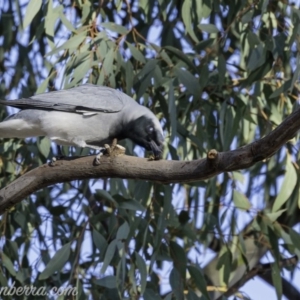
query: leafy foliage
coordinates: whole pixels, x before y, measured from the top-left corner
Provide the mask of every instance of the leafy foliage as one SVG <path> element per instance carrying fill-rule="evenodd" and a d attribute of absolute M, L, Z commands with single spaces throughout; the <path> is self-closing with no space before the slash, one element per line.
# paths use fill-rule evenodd
<path fill-rule="evenodd" d="M 247 1 L 143 0 L 83 1 L 31 0 L 27 3 L 15 0 L 4 0 L 0 18 L 0 97 L 15 98 L 74 86 L 86 82 L 118 88 L 152 110 L 163 123 L 166 139 L 164 158 L 176 160 L 191 160 L 205 157 L 207 151 L 213 148 L 222 151 L 235 149 L 262 137 L 282 122 L 298 105 L 300 63 L 298 38 L 300 27 L 300 11 L 294 5 L 278 1 Z M 1 217 L 2 241 L 0 284 L 4 287 L 13 280 L 20 286 L 31 284 L 38 286 L 77 286 L 79 299 L 86 299 L 90 295 L 94 299 L 137 299 L 142 296 L 146 299 L 215 299 L 242 278 L 245 273 L 255 267 L 263 255 L 269 251 L 273 258 L 272 277 L 278 298 L 287 291 L 282 287 L 281 272 L 283 258 L 300 254 L 299 235 L 296 226 L 299 222 L 299 144 L 296 137 L 268 160 L 258 163 L 248 170 L 226 174 L 213 179 L 188 185 L 180 184 L 165 186 L 148 182 L 118 179 L 80 181 L 55 185 L 32 195 Z M 4 139 L 0 145 L 0 185 L 4 187 L 25 172 L 45 162 L 55 154 L 54 146 L 49 152 L 49 141 L 43 137 L 24 141 Z M 142 150 L 126 141 L 127 154 L 142 154 Z M 88 150 L 63 148 L 66 154 L 87 154 Z M 204 252 L 209 247 L 217 254 L 209 263 Z M 1 106 L 0 115 L 2 120 L 6 112 Z"/>

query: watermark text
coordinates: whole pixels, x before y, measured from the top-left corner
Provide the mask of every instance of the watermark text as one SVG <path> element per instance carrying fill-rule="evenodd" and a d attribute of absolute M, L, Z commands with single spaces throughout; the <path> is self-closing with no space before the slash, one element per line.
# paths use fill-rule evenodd
<path fill-rule="evenodd" d="M 15 287 L 15 282 L 13 282 L 11 287 L 0 287 L 0 296 L 14 296 L 12 295 L 19 296 L 46 296 L 50 294 L 52 295 L 61 296 L 75 296 L 79 293 L 75 287 L 54 287 L 50 289 L 46 289 L 48 288 L 44 287 L 27 286 Z"/>

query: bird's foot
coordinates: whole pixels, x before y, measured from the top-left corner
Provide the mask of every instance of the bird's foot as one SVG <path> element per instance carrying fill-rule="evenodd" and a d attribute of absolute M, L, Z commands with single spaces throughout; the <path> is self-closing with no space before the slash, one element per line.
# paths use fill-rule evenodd
<path fill-rule="evenodd" d="M 50 160 L 50 164 L 52 167 L 57 160 L 61 160 L 65 158 L 66 156 L 63 154 L 62 149 L 59 145 L 55 145 L 57 146 L 57 155 L 52 157 L 51 162 Z"/>
<path fill-rule="evenodd" d="M 52 167 L 57 160 L 61 160 L 65 158 L 67 156 L 61 155 L 56 155 L 58 156 L 53 156 L 50 162 L 50 164 Z"/>
<path fill-rule="evenodd" d="M 107 155 L 115 157 L 114 156 L 124 155 L 126 150 L 123 146 L 117 144 L 117 139 L 113 139 L 112 144 L 110 145 L 106 144 L 104 145 L 105 149 Z"/>
<path fill-rule="evenodd" d="M 151 153 L 148 157 L 148 161 L 152 161 L 159 160 L 161 159 L 160 153 L 159 155 L 155 155 L 154 152 L 152 155 Z"/>
<path fill-rule="evenodd" d="M 152 161 L 156 159 L 155 158 L 154 154 L 152 154 L 148 156 L 148 161 Z"/>
<path fill-rule="evenodd" d="M 96 166 L 97 165 L 100 165 L 100 161 L 101 155 L 102 157 L 105 151 L 106 151 L 105 148 L 101 150 L 100 151 L 95 158 L 94 162 Z"/>
<path fill-rule="evenodd" d="M 117 139 L 113 139 L 113 141 L 111 145 L 106 144 L 104 145 L 104 149 L 99 152 L 95 159 L 95 164 L 98 165 L 100 164 L 100 160 L 101 156 L 106 155 L 112 157 L 118 156 L 120 155 L 124 155 L 126 150 L 124 147 L 117 144 Z"/>

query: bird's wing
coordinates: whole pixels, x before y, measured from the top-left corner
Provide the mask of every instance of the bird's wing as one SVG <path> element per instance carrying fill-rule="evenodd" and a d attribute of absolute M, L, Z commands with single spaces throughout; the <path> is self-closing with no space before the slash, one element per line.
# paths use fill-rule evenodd
<path fill-rule="evenodd" d="M 74 88 L 40 94 L 27 98 L 23 98 L 18 100 L 8 101 L 0 100 L 0 104 L 6 105 L 22 109 L 32 109 L 53 110 L 82 113 L 95 113 L 100 112 L 113 113 L 122 110 L 125 100 L 129 98 L 128 96 L 117 90 L 111 88 L 89 84 L 85 84 Z"/>

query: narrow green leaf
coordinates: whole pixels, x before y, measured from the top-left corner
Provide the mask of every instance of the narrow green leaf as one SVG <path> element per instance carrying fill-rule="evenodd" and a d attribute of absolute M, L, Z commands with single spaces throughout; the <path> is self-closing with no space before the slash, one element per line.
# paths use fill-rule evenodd
<path fill-rule="evenodd" d="M 135 181 L 134 191 L 133 194 L 138 203 L 143 203 L 140 205 L 146 205 L 144 206 L 148 205 L 146 204 L 149 198 L 152 186 L 152 183 L 144 181 Z"/>
<path fill-rule="evenodd" d="M 233 171 L 232 174 L 233 179 L 238 181 L 242 183 L 244 183 L 244 179 L 245 179 L 243 174 L 239 171 Z"/>
<path fill-rule="evenodd" d="M 30 0 L 30 1 L 26 9 L 25 18 L 24 16 L 23 25 L 23 29 L 25 29 L 31 22 L 40 9 L 42 5 L 42 0 Z"/>
<path fill-rule="evenodd" d="M 190 28 L 192 23 L 191 15 L 191 7 L 192 1 L 188 0 L 184 0 L 182 7 L 182 13 L 181 13 L 184 24 L 186 28 L 186 32 L 190 30 L 187 30 Z"/>
<path fill-rule="evenodd" d="M 277 212 L 283 204 L 285 204 L 291 195 L 296 185 L 297 181 L 297 174 L 291 160 L 291 156 L 287 153 L 286 162 L 286 170 L 283 182 L 280 191 L 275 200 L 272 210 L 272 212 Z"/>
<path fill-rule="evenodd" d="M 242 194 L 236 190 L 234 190 L 233 193 L 233 200 L 235 205 L 238 209 L 245 210 L 249 210 L 251 206 L 251 204 L 244 194 Z"/>
<path fill-rule="evenodd" d="M 242 23 L 244 24 L 250 22 L 252 22 L 253 18 L 254 10 L 253 8 L 252 10 L 250 10 L 245 14 L 243 16 L 241 20 Z"/>
<path fill-rule="evenodd" d="M 174 65 L 173 64 L 173 63 L 169 56 L 164 49 L 159 52 L 159 53 L 162 59 L 170 66 Z"/>
<path fill-rule="evenodd" d="M 210 14 L 211 16 L 212 7 L 213 3 L 217 3 L 216 2 L 208 0 L 205 0 L 201 1 L 197 1 L 197 5 L 201 5 L 201 8 L 198 9 L 201 9 L 201 15 L 203 19 L 209 18 Z"/>
<path fill-rule="evenodd" d="M 134 71 L 133 70 L 133 66 L 130 60 L 128 60 L 125 64 L 125 70 L 126 78 L 125 76 L 126 84 L 126 94 L 130 95 L 132 94 L 133 80 Z"/>
<path fill-rule="evenodd" d="M 128 223 L 125 221 L 119 228 L 117 232 L 116 239 L 119 240 L 126 239 L 128 236 L 130 229 Z"/>
<path fill-rule="evenodd" d="M 264 14 L 267 10 L 269 4 L 268 0 L 262 0 L 264 1 L 259 1 L 258 6 L 258 10 L 261 11 L 261 14 Z"/>
<path fill-rule="evenodd" d="M 127 29 L 123 26 L 119 25 L 115 23 L 109 22 L 105 22 L 107 23 L 100 23 L 99 25 L 107 29 L 118 33 L 122 35 L 125 35 L 130 31 Z"/>
<path fill-rule="evenodd" d="M 267 50 L 266 55 L 265 61 L 264 63 L 261 67 L 257 68 L 248 75 L 247 79 L 242 82 L 240 86 L 242 88 L 252 85 L 255 81 L 257 81 L 261 79 L 271 70 L 273 63 L 273 57 L 271 52 Z"/>
<path fill-rule="evenodd" d="M 50 142 L 49 138 L 45 137 L 40 137 L 38 140 L 37 145 L 40 152 L 45 158 L 48 158 L 50 151 L 51 146 L 51 142 Z"/>
<path fill-rule="evenodd" d="M 126 42 L 127 45 L 130 50 L 131 53 L 134 58 L 138 61 L 144 64 L 145 62 L 146 64 L 146 60 L 144 56 L 139 49 L 131 44 L 132 43 Z"/>
<path fill-rule="evenodd" d="M 98 231 L 94 229 L 92 234 L 93 240 L 93 241 L 95 245 L 98 249 L 100 252 L 101 257 L 103 258 L 108 244 L 106 240 Z"/>
<path fill-rule="evenodd" d="M 215 38 L 211 38 L 204 40 L 197 44 L 196 45 L 194 48 L 194 50 L 199 52 L 206 49 L 206 48 L 211 47 L 215 40 Z"/>
<path fill-rule="evenodd" d="M 67 243 L 60 249 L 59 249 L 51 259 L 44 270 L 39 276 L 39 280 L 43 280 L 48 278 L 54 273 L 61 270 L 69 258 L 70 252 L 71 243 Z"/>
<path fill-rule="evenodd" d="M 95 190 L 96 192 L 96 197 L 101 199 L 102 198 L 108 201 L 113 203 L 114 205 L 118 207 L 118 203 L 115 200 L 108 192 L 104 190 L 97 189 Z"/>
<path fill-rule="evenodd" d="M 220 128 L 221 126 L 220 135 L 223 147 L 223 150 L 229 150 L 231 144 L 236 132 L 237 126 L 236 122 L 235 121 L 237 120 L 236 116 L 236 112 L 234 108 L 230 105 L 229 105 L 225 102 L 223 102 L 221 107 L 221 111 L 220 115 L 221 117 Z M 237 119 L 240 120 L 240 118 Z"/>
<path fill-rule="evenodd" d="M 82 81 L 83 78 L 85 78 L 88 72 L 91 68 L 91 61 L 90 56 L 87 56 L 77 67 L 73 69 L 74 71 L 72 84 L 76 84 Z"/>
<path fill-rule="evenodd" d="M 184 70 L 180 68 L 176 67 L 175 66 L 174 71 L 175 73 L 178 77 L 181 83 L 186 87 L 188 91 L 194 95 L 199 97 L 201 92 L 199 84 L 199 79 L 195 78 L 188 70 Z"/>
<path fill-rule="evenodd" d="M 299 250 L 300 250 L 300 234 L 293 229 L 291 228 L 289 228 L 289 232 L 291 240 L 294 246 Z"/>
<path fill-rule="evenodd" d="M 277 263 L 272 263 L 271 265 L 272 271 L 271 273 L 272 277 L 272 281 L 276 291 L 277 297 L 278 300 L 282 299 L 282 282 L 280 273 L 280 269 Z"/>
<path fill-rule="evenodd" d="M 50 56 L 59 52 L 60 51 L 65 49 L 70 51 L 71 52 L 72 52 L 79 47 L 80 44 L 85 40 L 87 35 L 87 31 L 83 31 L 78 34 L 73 35 L 71 38 L 62 45 L 59 47 L 54 48 L 53 50 L 46 54 L 46 56 Z"/>
<path fill-rule="evenodd" d="M 272 253 L 276 263 L 281 259 L 280 251 L 279 246 L 279 238 L 277 234 L 277 231 L 275 231 L 275 228 L 268 224 L 267 221 L 265 223 L 267 230 L 267 234 L 269 241 L 270 245 L 270 249 L 272 249 Z M 265 222 L 265 219 L 263 219 L 264 220 Z"/>
<path fill-rule="evenodd" d="M 269 99 L 275 98 L 279 96 L 280 94 L 285 93 L 291 88 L 292 80 L 293 79 L 290 79 L 286 81 L 277 89 L 269 96 Z"/>
<path fill-rule="evenodd" d="M 4 276 L 3 271 L 2 269 L 0 272 L 0 284 L 3 288 L 4 287 L 8 286 L 7 278 Z"/>
<path fill-rule="evenodd" d="M 6 161 L 4 165 L 5 172 L 12 174 L 14 174 L 16 170 L 15 168 L 15 164 L 14 166 L 13 162 L 9 161 Z"/>
<path fill-rule="evenodd" d="M 12 262 L 8 256 L 2 252 L 1 255 L 1 259 L 3 264 L 8 271 L 12 276 L 16 276 L 16 272 L 15 270 Z"/>
<path fill-rule="evenodd" d="M 134 81 L 134 85 L 136 90 L 137 90 L 137 97 L 138 99 L 143 96 L 146 90 L 149 86 L 151 84 L 151 80 L 155 71 L 155 68 L 157 64 L 157 60 L 156 59 L 153 59 L 149 60 L 141 71 L 136 77 Z"/>
<path fill-rule="evenodd" d="M 89 16 L 90 16 L 93 9 L 92 5 L 90 0 L 86 1 L 82 1 L 80 6 L 82 14 L 81 15 L 81 22 L 84 23 L 88 20 Z"/>
<path fill-rule="evenodd" d="M 198 27 L 200 30 L 208 33 L 218 33 L 219 31 L 217 27 L 213 24 L 199 24 Z"/>
<path fill-rule="evenodd" d="M 197 296 L 195 292 L 191 289 L 189 287 L 187 297 L 186 299 L 189 300 L 203 300 L 203 299 Z"/>
<path fill-rule="evenodd" d="M 75 33 L 77 32 L 72 23 L 67 19 L 63 10 L 61 10 L 59 14 L 60 19 L 66 28 L 70 31 Z"/>
<path fill-rule="evenodd" d="M 173 263 L 175 267 L 179 272 L 183 280 L 184 279 L 185 279 L 186 274 L 186 270 L 187 264 L 186 254 L 183 248 L 175 242 L 171 241 L 170 244 L 170 254 L 173 261 Z"/>
<path fill-rule="evenodd" d="M 184 25 L 185 25 L 185 31 L 188 32 L 193 40 L 198 43 L 199 41 L 195 34 L 193 29 L 192 26 L 193 21 L 192 20 L 192 11 L 191 13 L 192 7 L 192 0 L 185 0 L 182 6 L 182 10 L 181 13 Z"/>
<path fill-rule="evenodd" d="M 177 134 L 177 116 L 175 99 L 174 94 L 173 80 L 170 80 L 169 85 L 168 105 L 168 112 L 170 117 L 171 131 L 171 142 L 173 141 Z"/>
<path fill-rule="evenodd" d="M 144 296 L 144 300 L 162 300 L 162 299 L 157 291 L 157 289 L 155 289 L 155 292 L 153 289 L 147 288 L 145 291 Z"/>
<path fill-rule="evenodd" d="M 137 76 L 137 80 L 141 80 L 152 71 L 154 70 L 157 64 L 157 60 L 155 59 L 153 59 L 148 61 L 140 72 Z"/>
<path fill-rule="evenodd" d="M 25 231 L 27 228 L 27 218 L 25 216 L 23 212 L 18 210 L 14 215 L 14 218 L 16 222 L 17 222 L 21 229 Z"/>
<path fill-rule="evenodd" d="M 182 61 L 190 68 L 195 69 L 193 70 L 197 71 L 197 69 L 193 62 L 189 59 L 187 55 L 178 49 L 174 47 L 170 46 L 165 46 L 164 49 L 170 52 Z"/>
<path fill-rule="evenodd" d="M 283 209 L 276 212 L 272 213 L 267 213 L 266 216 L 273 222 L 275 222 L 282 214 L 283 213 L 287 210 L 285 209 Z"/>
<path fill-rule="evenodd" d="M 249 58 L 247 65 L 247 69 L 250 71 L 252 71 L 260 67 L 265 63 L 266 51 L 266 50 L 263 44 L 261 43 L 251 50 Z"/>
<path fill-rule="evenodd" d="M 108 245 L 105 256 L 102 267 L 100 272 L 103 274 L 106 270 L 110 263 L 115 253 L 116 248 L 117 244 L 117 240 L 115 239 Z"/>
<path fill-rule="evenodd" d="M 51 0 L 48 1 L 47 9 L 47 13 L 45 16 L 45 18 L 44 27 L 47 39 L 47 41 L 51 49 L 52 50 L 56 48 L 57 48 L 54 43 L 54 38 L 55 32 L 54 34 L 55 25 L 59 16 L 59 14 L 63 9 L 62 5 L 56 6 L 58 7 L 53 8 L 53 1 Z"/>
<path fill-rule="evenodd" d="M 107 288 L 112 289 L 117 287 L 117 283 L 116 276 L 108 276 L 104 277 L 100 279 L 95 281 L 96 284 Z"/>
<path fill-rule="evenodd" d="M 219 254 L 219 258 L 217 264 L 216 269 L 219 270 L 220 274 L 220 278 L 221 284 L 226 283 L 224 284 L 228 284 L 232 267 L 232 255 L 230 250 L 226 248 L 222 248 Z"/>
<path fill-rule="evenodd" d="M 145 207 L 139 202 L 133 199 L 126 199 L 126 200 L 118 202 L 120 208 L 136 211 L 145 211 Z"/>
<path fill-rule="evenodd" d="M 16 280 L 23 284 L 25 280 L 26 278 L 27 280 L 27 275 L 25 279 L 25 275 L 23 271 L 24 270 L 19 270 L 16 275 Z"/>
<path fill-rule="evenodd" d="M 47 86 L 48 88 L 49 81 L 51 77 L 51 75 L 47 77 L 39 86 L 36 92 L 36 94 L 38 94 L 46 92 Z"/>
<path fill-rule="evenodd" d="M 204 296 L 208 299 L 210 299 L 210 297 L 207 291 L 207 284 L 205 279 L 201 271 L 197 267 L 193 266 L 187 266 L 188 270 L 196 286 Z"/>
<path fill-rule="evenodd" d="M 113 68 L 114 70 L 113 63 L 115 59 L 115 55 L 116 53 L 113 48 L 111 48 L 106 55 L 104 61 L 103 65 L 104 73 L 106 77 L 110 77 L 108 76 L 113 73 Z"/>
<path fill-rule="evenodd" d="M 170 272 L 169 281 L 172 288 L 172 291 L 174 295 L 176 300 L 184 300 L 184 296 L 183 291 L 184 290 L 183 285 L 183 280 L 178 270 L 174 267 Z"/>
<path fill-rule="evenodd" d="M 147 269 L 145 261 L 136 251 L 135 254 L 135 261 L 138 269 L 140 273 L 141 289 L 141 294 L 142 296 L 146 288 L 147 280 Z"/>
<path fill-rule="evenodd" d="M 299 79 L 300 75 L 300 55 L 298 52 L 297 56 L 295 64 L 296 64 L 296 68 L 294 72 L 293 77 L 291 81 L 290 88 L 289 90 L 292 92 L 293 89 L 295 84 Z"/>
<path fill-rule="evenodd" d="M 247 35 L 247 39 L 250 47 L 254 48 L 255 47 L 261 43 L 261 42 L 257 34 L 256 34 L 251 31 L 249 31 Z"/>
<path fill-rule="evenodd" d="M 221 90 L 224 84 L 226 71 L 226 62 L 223 55 L 219 55 L 218 60 L 218 79 L 219 77 L 218 83 Z"/>

